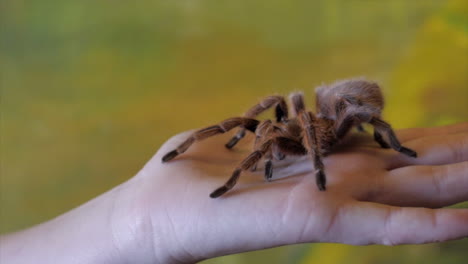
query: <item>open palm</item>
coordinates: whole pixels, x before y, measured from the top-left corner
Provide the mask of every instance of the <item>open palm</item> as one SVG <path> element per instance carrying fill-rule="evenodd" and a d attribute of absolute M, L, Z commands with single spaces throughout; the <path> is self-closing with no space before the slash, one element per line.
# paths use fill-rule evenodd
<path fill-rule="evenodd" d="M 234 169 L 251 151 L 251 138 L 247 138 L 232 150 L 224 149 L 224 143 L 230 139 L 228 135 L 216 136 L 194 144 L 186 153 L 165 164 L 161 164 L 161 157 L 185 139 L 190 134 L 184 133 L 170 139 L 135 178 L 135 183 L 140 184 L 144 207 L 149 211 L 156 237 L 171 234 L 164 242 L 171 250 L 170 255 L 181 261 L 195 261 L 216 256 L 289 244 L 309 242 L 334 242 L 352 244 L 385 244 L 424 243 L 468 237 L 468 209 L 428 209 L 447 206 L 468 200 L 468 123 L 445 127 L 403 130 L 397 133 L 402 144 L 416 151 L 419 158 L 412 158 L 391 150 L 380 148 L 368 134 L 355 133 L 346 138 L 324 161 L 327 178 L 327 190 L 323 192 L 317 189 L 310 156 L 288 158 L 274 163 L 273 182 L 265 182 L 261 165 L 256 172 L 244 172 L 236 186 L 220 198 L 210 199 L 209 194 L 224 183 Z"/>

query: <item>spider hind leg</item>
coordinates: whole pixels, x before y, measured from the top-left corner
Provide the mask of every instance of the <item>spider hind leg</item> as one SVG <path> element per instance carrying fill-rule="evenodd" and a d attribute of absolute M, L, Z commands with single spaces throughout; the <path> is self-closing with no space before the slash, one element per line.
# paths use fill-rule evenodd
<path fill-rule="evenodd" d="M 311 155 L 316 171 L 315 175 L 316 179 L 316 185 L 320 191 L 326 191 L 326 178 L 324 170 L 324 165 L 322 159 L 322 155 L 319 144 L 320 144 L 318 137 L 316 128 L 317 120 L 315 116 L 312 112 L 305 110 L 305 107 L 302 94 L 296 93 L 291 95 L 291 99 L 294 108 L 299 120 L 299 122 L 304 132 L 304 136 L 302 140 L 303 145 L 302 148 L 305 148 L 306 152 Z"/>
<path fill-rule="evenodd" d="M 386 149 L 391 148 L 389 144 L 384 140 L 382 134 L 377 131 L 378 130 L 374 130 L 374 139 L 381 147 Z"/>

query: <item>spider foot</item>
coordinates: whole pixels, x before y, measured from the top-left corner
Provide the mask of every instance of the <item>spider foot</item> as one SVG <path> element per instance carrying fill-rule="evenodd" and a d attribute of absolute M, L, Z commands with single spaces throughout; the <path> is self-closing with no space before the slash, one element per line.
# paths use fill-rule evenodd
<path fill-rule="evenodd" d="M 178 151 L 176 150 L 174 150 L 170 152 L 163 156 L 162 161 L 163 162 L 167 162 L 171 160 L 177 156 L 178 155 L 179 155 Z"/>
<path fill-rule="evenodd" d="M 233 137 L 229 142 L 225 144 L 225 147 L 229 149 L 231 149 L 237 144 L 240 139 L 241 138 Z"/>
<path fill-rule="evenodd" d="M 265 180 L 267 181 L 271 181 L 273 172 L 273 168 L 271 160 L 270 160 L 265 163 Z"/>
<path fill-rule="evenodd" d="M 325 191 L 326 189 L 325 184 L 326 186 L 326 177 L 324 172 L 322 171 L 324 170 L 318 170 L 316 174 L 316 182 L 317 186 L 320 191 Z"/>
<path fill-rule="evenodd" d="M 221 186 L 210 194 L 210 198 L 217 198 L 225 193 L 229 190 L 228 187 L 224 186 Z"/>
<path fill-rule="evenodd" d="M 236 135 L 231 138 L 229 142 L 225 144 L 225 147 L 229 149 L 232 149 L 245 135 L 245 131 L 246 130 L 242 129 Z"/>
<path fill-rule="evenodd" d="M 415 158 L 417 157 L 417 153 L 414 151 L 408 148 L 402 146 L 398 151 L 408 156 Z"/>

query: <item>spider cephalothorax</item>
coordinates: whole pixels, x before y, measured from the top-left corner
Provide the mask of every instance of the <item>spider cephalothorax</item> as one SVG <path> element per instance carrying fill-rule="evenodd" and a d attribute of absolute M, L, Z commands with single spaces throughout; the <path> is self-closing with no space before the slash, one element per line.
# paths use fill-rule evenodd
<path fill-rule="evenodd" d="M 216 125 L 204 128 L 195 132 L 175 149 L 164 156 L 161 161 L 166 162 L 185 152 L 194 142 L 217 134 L 224 133 L 236 127 L 241 128 L 226 145 L 227 148 L 232 148 L 243 138 L 247 130 L 256 134 L 253 152 L 241 162 L 227 182 L 210 194 L 210 198 L 217 198 L 234 187 L 242 171 L 255 168 L 257 163 L 263 158 L 265 162 L 265 179 L 270 180 L 272 176 L 272 159 L 282 160 L 286 155 L 311 155 L 315 170 L 316 182 L 319 190 L 324 191 L 326 187 L 326 179 L 322 157 L 331 151 L 332 146 L 345 136 L 354 125 L 362 131 L 361 123 L 368 123 L 374 127 L 374 139 L 384 148 L 390 148 L 412 157 L 417 157 L 416 152 L 401 145 L 390 125 L 381 118 L 381 111 L 383 107 L 383 98 L 378 84 L 361 79 L 354 79 L 336 82 L 331 85 L 322 85 L 316 89 L 316 103 L 317 115 L 309 111 L 305 107 L 302 93 L 295 92 L 290 95 L 292 115 L 290 118 L 287 104 L 283 96 L 269 96 L 253 107 L 242 117 L 229 118 Z M 275 106 L 276 122 L 269 120 L 261 121 L 254 119 L 259 114 Z"/>

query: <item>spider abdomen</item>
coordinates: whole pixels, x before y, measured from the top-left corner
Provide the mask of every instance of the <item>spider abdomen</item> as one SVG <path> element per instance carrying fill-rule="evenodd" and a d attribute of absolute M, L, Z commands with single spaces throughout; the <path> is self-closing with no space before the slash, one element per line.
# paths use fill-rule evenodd
<path fill-rule="evenodd" d="M 317 102 L 317 109 L 319 116 L 327 118 L 335 121 L 339 115 L 339 111 L 345 108 L 347 112 L 366 112 L 372 115 L 380 115 L 384 104 L 383 96 L 380 88 L 377 83 L 368 81 L 363 79 L 352 79 L 354 80 L 339 81 L 329 85 L 323 85 L 316 88 Z"/>

